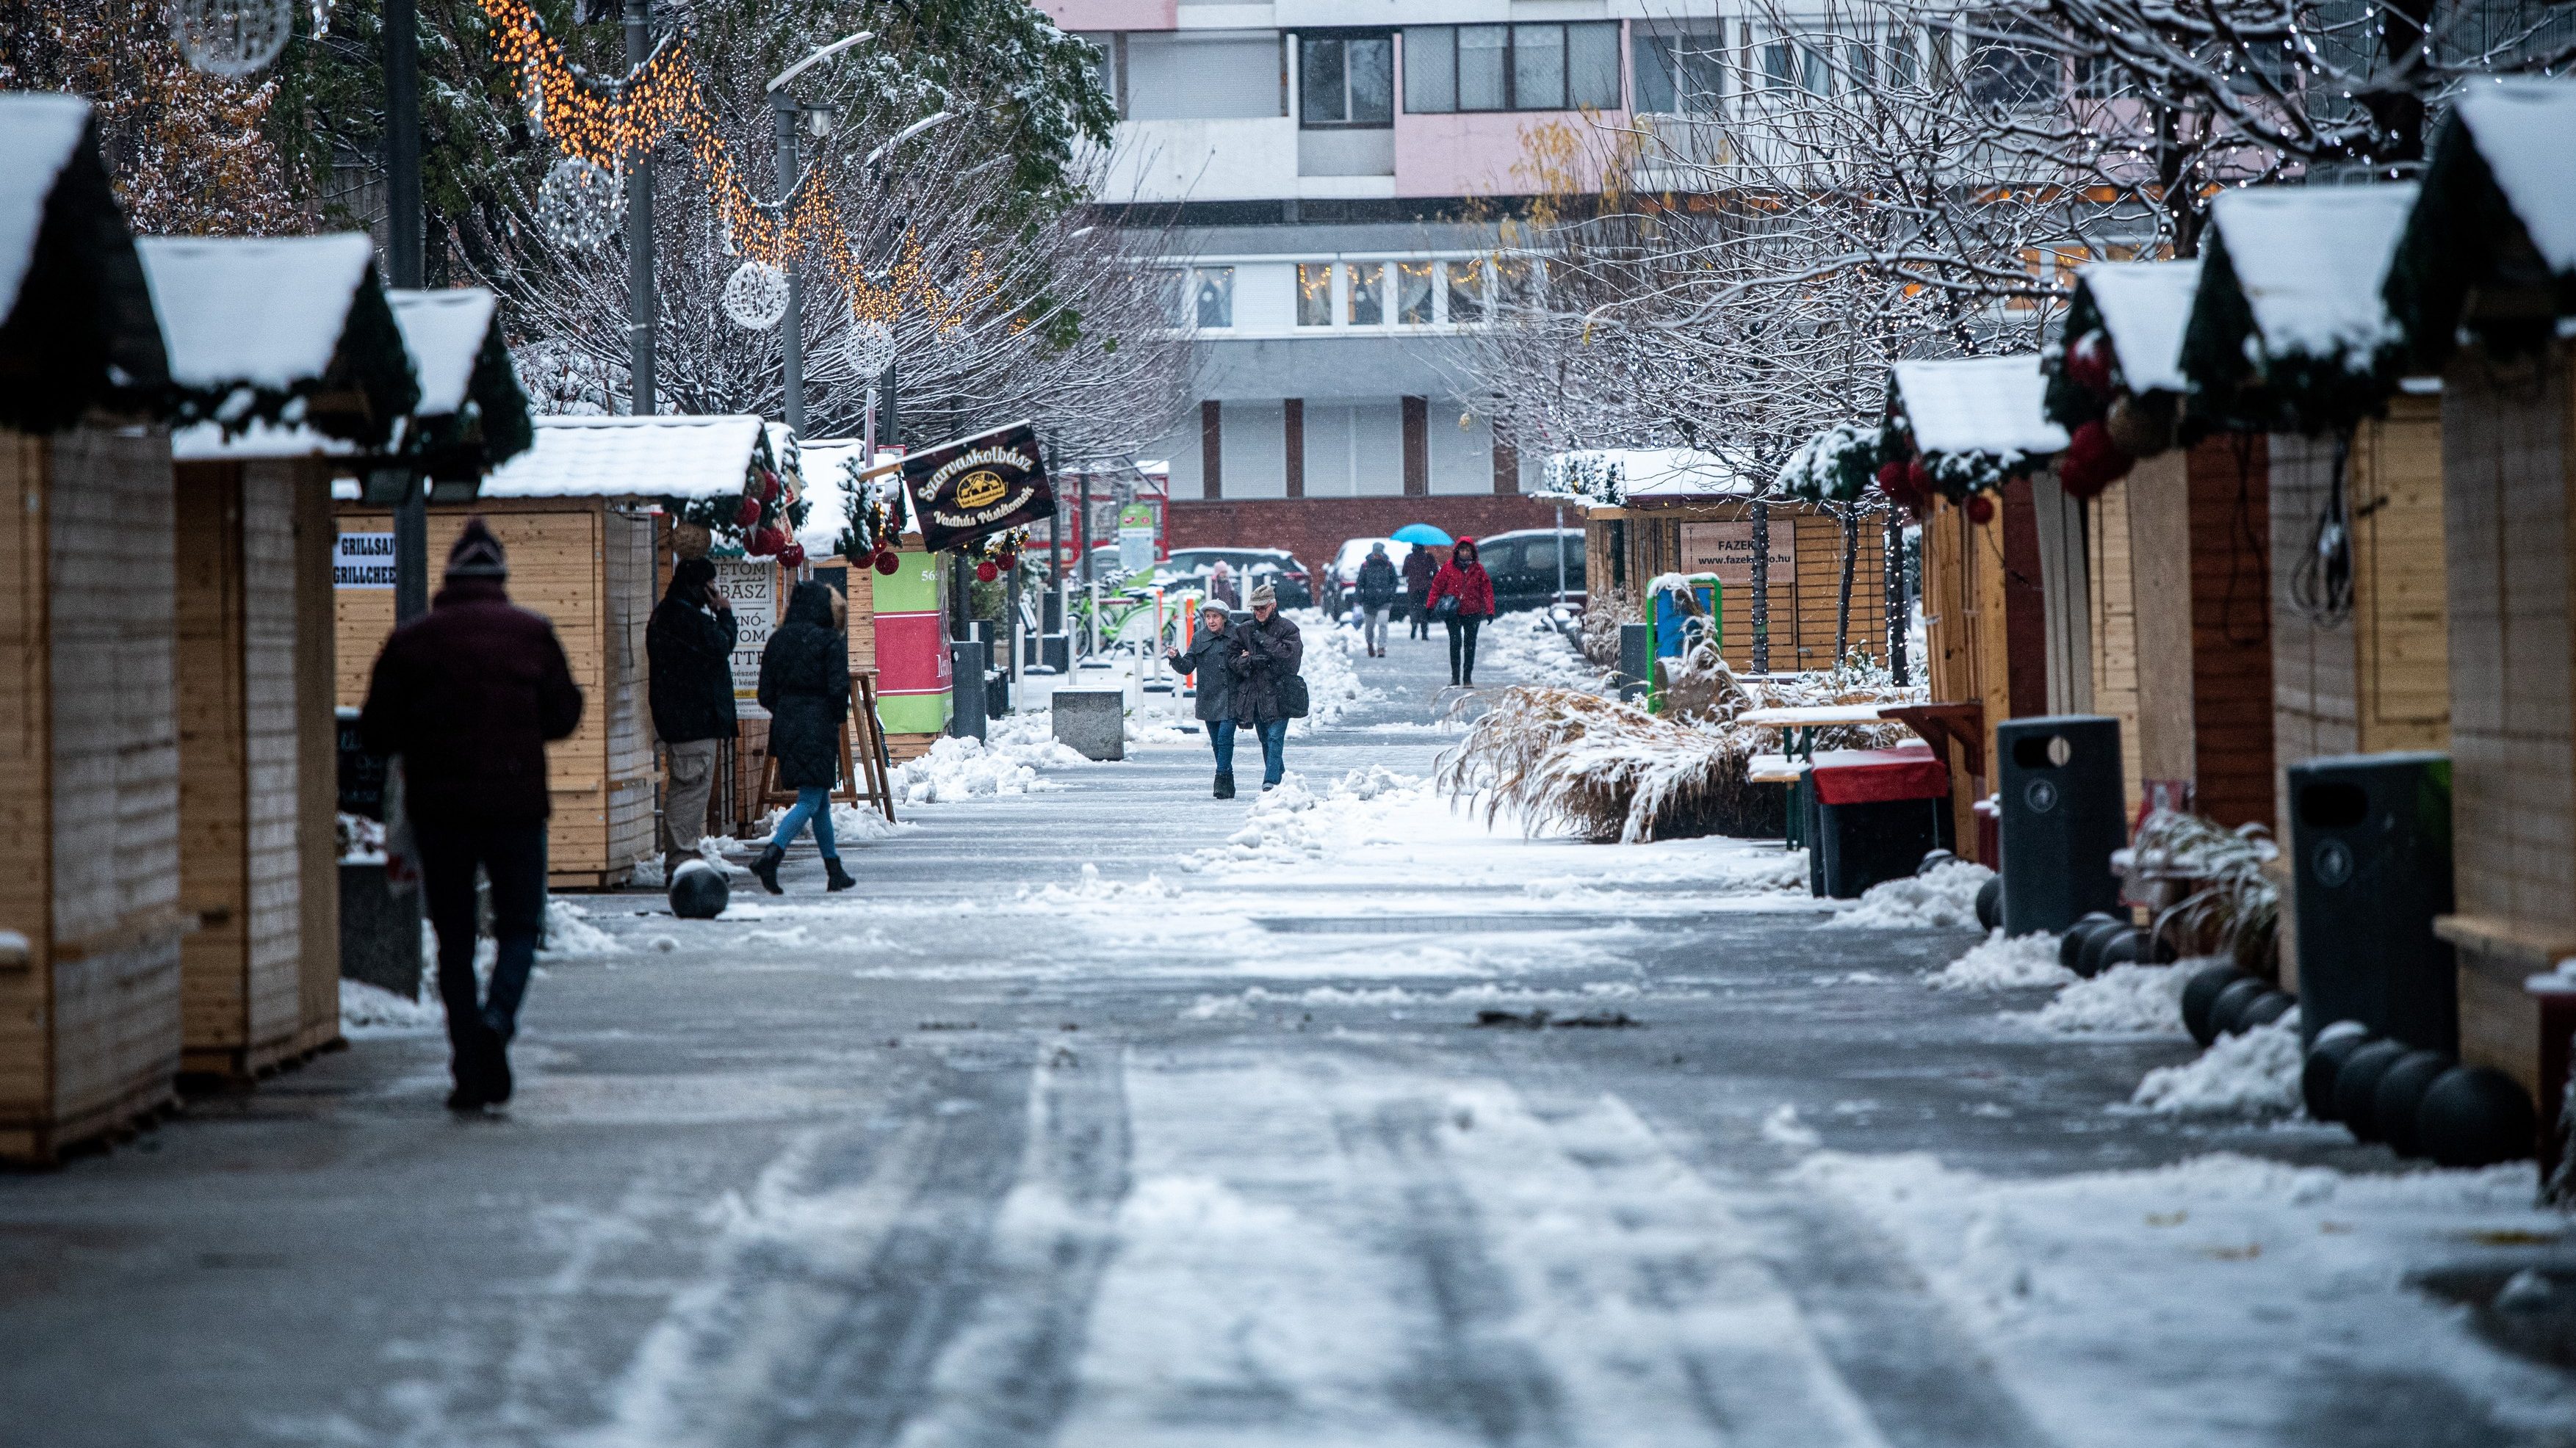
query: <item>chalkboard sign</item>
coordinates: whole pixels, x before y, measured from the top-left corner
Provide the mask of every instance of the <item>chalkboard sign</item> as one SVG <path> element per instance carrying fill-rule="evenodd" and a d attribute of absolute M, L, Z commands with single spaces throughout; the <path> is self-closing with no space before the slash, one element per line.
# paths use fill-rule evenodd
<path fill-rule="evenodd" d="M 381 821 L 384 817 L 384 799 L 388 761 L 363 749 L 356 726 L 360 711 L 354 708 L 337 709 L 338 775 L 338 811 Z"/>

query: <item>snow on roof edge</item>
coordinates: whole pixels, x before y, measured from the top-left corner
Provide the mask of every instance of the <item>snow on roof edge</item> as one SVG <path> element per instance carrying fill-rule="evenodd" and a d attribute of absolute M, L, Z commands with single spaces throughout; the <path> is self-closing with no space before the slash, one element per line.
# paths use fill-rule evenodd
<path fill-rule="evenodd" d="M 1897 392 L 1918 448 L 1927 453 L 2047 454 L 2065 449 L 2069 440 L 2064 430 L 2046 417 L 2044 409 L 2045 380 L 2037 353 L 1992 357 L 1900 361 L 1892 365 Z"/>
<path fill-rule="evenodd" d="M 52 192 L 77 152 L 92 113 L 91 103 L 79 96 L 36 93 L 0 94 L 0 175 L 0 321 L 11 315 L 33 259 L 33 251 Z"/>
<path fill-rule="evenodd" d="M 2123 375 L 2133 391 L 2159 390 L 2182 394 L 2189 387 L 2180 356 L 2200 277 L 2198 260 L 2154 262 L 2093 262 L 2080 269 L 2080 276 L 2108 332 Z"/>
<path fill-rule="evenodd" d="M 2576 144 L 2576 80 L 2510 77 L 2474 85 L 2457 101 L 2456 112 L 2512 211 L 2552 269 L 2561 273 L 2576 271 Z"/>

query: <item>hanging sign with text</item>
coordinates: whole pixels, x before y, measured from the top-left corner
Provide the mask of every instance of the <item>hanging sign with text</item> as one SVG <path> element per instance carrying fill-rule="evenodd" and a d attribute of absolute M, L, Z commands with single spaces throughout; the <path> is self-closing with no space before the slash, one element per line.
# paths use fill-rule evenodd
<path fill-rule="evenodd" d="M 1754 525 L 1751 521 L 1691 522 L 1680 524 L 1681 573 L 1714 573 L 1726 586 L 1750 586 L 1753 581 Z M 1793 581 L 1795 565 L 1791 526 L 1786 519 L 1777 519 L 1768 528 L 1769 584 L 1776 586 Z"/>
<path fill-rule="evenodd" d="M 1054 498 L 1038 437 L 1030 424 L 1021 422 L 912 454 L 903 459 L 904 477 L 925 548 L 937 553 L 1053 515 Z"/>
<path fill-rule="evenodd" d="M 333 569 L 335 589 L 390 590 L 395 587 L 395 534 L 389 532 L 339 533 L 334 544 Z"/>
<path fill-rule="evenodd" d="M 777 569 L 772 559 L 722 558 L 712 560 L 716 573 L 713 586 L 728 601 L 736 623 L 737 639 L 730 661 L 739 718 L 766 718 L 756 699 L 763 652 L 777 622 Z"/>

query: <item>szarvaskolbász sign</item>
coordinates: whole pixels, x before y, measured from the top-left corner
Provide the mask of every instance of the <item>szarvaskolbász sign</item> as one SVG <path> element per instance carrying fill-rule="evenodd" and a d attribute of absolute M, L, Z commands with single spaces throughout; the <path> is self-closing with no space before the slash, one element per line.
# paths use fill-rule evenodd
<path fill-rule="evenodd" d="M 1052 515 L 1055 503 L 1039 440 L 1029 422 L 1019 422 L 907 456 L 903 464 L 905 483 L 917 515 L 924 547 L 936 553 Z"/>

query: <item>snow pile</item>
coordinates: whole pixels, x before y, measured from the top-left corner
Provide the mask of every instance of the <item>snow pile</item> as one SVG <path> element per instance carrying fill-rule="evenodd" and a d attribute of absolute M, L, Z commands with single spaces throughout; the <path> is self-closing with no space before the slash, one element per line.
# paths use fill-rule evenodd
<path fill-rule="evenodd" d="M 1773 1110 L 1763 1121 L 1760 1131 L 1764 1138 L 1778 1145 L 1800 1151 L 1812 1150 L 1819 1145 L 1821 1139 L 1816 1131 L 1802 1123 L 1794 1105 L 1784 1103 Z"/>
<path fill-rule="evenodd" d="M 1220 865 L 1262 862 L 1299 863 L 1371 843 L 1398 842 L 1405 836 L 1389 823 L 1394 812 L 1427 799 L 1425 781 L 1376 766 L 1351 771 L 1324 795 L 1314 794 L 1300 774 L 1291 772 L 1277 788 L 1262 792 L 1249 807 L 1244 825 L 1219 846 L 1198 851 L 1184 859 L 1184 868 L 1196 870 Z"/>
<path fill-rule="evenodd" d="M 1352 708 L 1382 699 L 1380 691 L 1363 686 L 1350 662 L 1351 653 L 1362 646 L 1363 636 L 1314 609 L 1293 610 L 1288 615 L 1299 629 L 1305 645 L 1299 671 L 1307 685 L 1310 702 L 1309 716 L 1292 724 L 1291 734 L 1297 736 L 1338 723 Z"/>
<path fill-rule="evenodd" d="M 1142 882 L 1121 882 L 1104 879 L 1095 864 L 1084 863 L 1077 881 L 1072 887 L 1050 884 L 1034 891 L 1026 885 L 1019 886 L 1015 899 L 1023 903 L 1046 906 L 1093 904 L 1114 901 L 1163 901 L 1178 898 L 1180 891 L 1151 873 Z"/>
<path fill-rule="evenodd" d="M 1828 926 L 1859 928 L 1956 928 L 1976 925 L 1975 898 L 1985 883 L 1995 877 L 1992 869 L 1970 862 L 1955 860 L 1918 875 L 1883 882 L 1870 888 L 1855 905 L 1825 920 Z"/>
<path fill-rule="evenodd" d="M 1609 673 L 1590 664 L 1564 635 L 1555 629 L 1544 612 L 1506 614 L 1493 620 L 1478 637 L 1479 668 L 1501 681 L 1542 684 L 1592 694 L 1604 693 Z"/>
<path fill-rule="evenodd" d="M 2181 1035 L 2184 1031 L 2180 1007 L 2181 991 L 2191 972 L 2189 967 L 2121 964 L 2097 976 L 2071 984 L 2038 1011 L 2024 1018 L 2044 1030 L 2069 1035 Z"/>
<path fill-rule="evenodd" d="M 2074 974 L 2059 963 L 2059 937 L 2041 931 L 2008 939 L 1999 926 L 1982 942 L 1930 978 L 1927 984 L 1936 989 L 2007 989 L 2062 985 L 2076 980 Z"/>
<path fill-rule="evenodd" d="M 2296 1113 L 2302 1106 L 2299 1013 L 2295 1008 L 2277 1020 L 2239 1035 L 2222 1037 L 2194 1062 L 2151 1070 L 2135 1091 L 2131 1104 L 2158 1113 L 2192 1115 L 2278 1116 Z"/>
<path fill-rule="evenodd" d="M 548 897 L 545 909 L 543 955 L 561 958 L 593 958 L 625 953 L 625 946 L 589 921 L 584 910 L 573 902 L 559 897 Z"/>
<path fill-rule="evenodd" d="M 369 983 L 344 977 L 339 983 L 340 1016 L 343 1033 L 358 1038 L 374 1035 L 409 1034 L 445 1028 L 444 1009 L 435 991 L 425 991 L 422 1000 L 410 1000 Z"/>
<path fill-rule="evenodd" d="M 1040 777 L 1040 769 L 1090 762 L 1079 753 L 1049 736 L 1038 741 L 997 737 L 989 742 L 967 737 L 944 736 L 936 740 L 928 752 L 896 768 L 891 783 L 902 803 L 913 805 L 954 803 L 973 798 L 1022 795 L 1063 787 Z"/>

